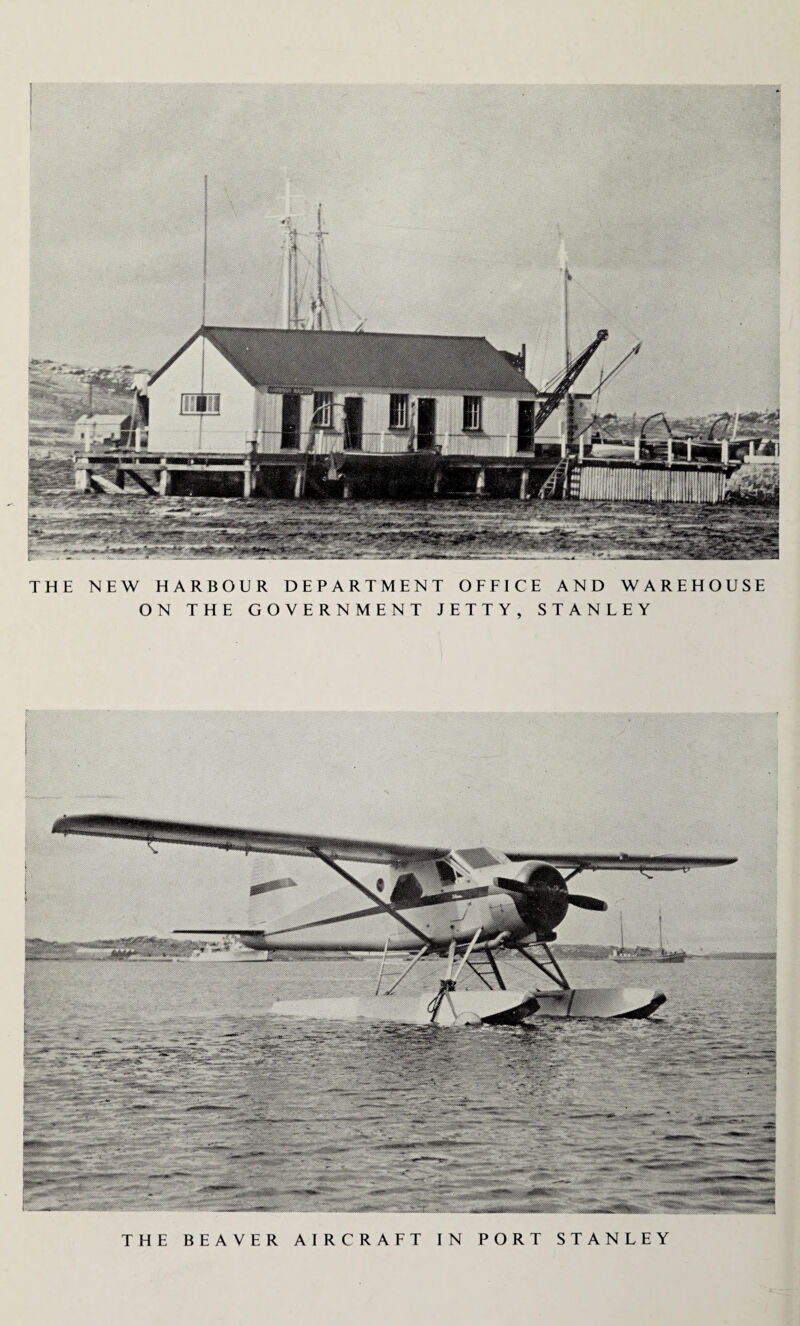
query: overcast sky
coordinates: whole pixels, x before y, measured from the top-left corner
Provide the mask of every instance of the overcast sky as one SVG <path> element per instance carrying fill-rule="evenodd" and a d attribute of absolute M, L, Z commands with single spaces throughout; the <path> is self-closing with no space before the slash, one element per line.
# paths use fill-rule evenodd
<path fill-rule="evenodd" d="M 611 907 L 604 916 L 571 910 L 559 933 L 564 942 L 616 942 L 622 905 L 627 943 L 657 943 L 657 906 L 663 904 L 666 943 L 687 948 L 773 950 L 775 942 L 776 747 L 774 718 L 760 715 L 679 715 L 199 713 L 32 712 L 28 727 L 28 821 L 27 934 L 52 939 L 83 939 L 169 932 L 174 928 L 244 926 L 253 861 L 240 854 L 197 848 L 74 837 L 52 836 L 51 824 L 61 814 L 101 812 L 185 819 L 227 825 L 465 847 L 482 844 L 510 851 L 576 851 L 737 855 L 737 866 L 646 879 L 621 873 L 585 876 L 578 888 L 605 898 Z M 311 890 L 342 885 L 315 862 L 298 861 L 289 868 Z M 264 857 L 254 863 L 263 878 Z"/>
<path fill-rule="evenodd" d="M 203 175 L 209 175 L 209 274 L 207 322 L 277 326 L 281 229 L 278 219 L 285 167 L 307 207 L 301 230 L 310 230 L 314 204 L 323 203 L 333 278 L 342 296 L 372 330 L 483 335 L 500 348 L 530 347 L 533 379 L 541 382 L 559 366 L 556 261 L 559 225 L 565 233 L 572 271 L 573 350 L 607 325 L 606 372 L 640 336 L 644 351 L 604 393 L 602 409 L 670 413 L 775 408 L 778 397 L 778 94 L 773 87 L 571 87 L 66 84 L 36 86 L 32 95 L 31 354 L 91 366 L 127 363 L 155 370 L 196 328 L 201 318 Z M 580 385 L 594 388 L 601 365 L 599 354 Z M 356 318 L 342 306 L 349 328 Z"/>

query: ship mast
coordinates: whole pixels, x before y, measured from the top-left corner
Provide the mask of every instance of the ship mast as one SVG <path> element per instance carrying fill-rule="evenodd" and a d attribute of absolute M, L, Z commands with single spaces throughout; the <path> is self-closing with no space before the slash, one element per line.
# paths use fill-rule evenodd
<path fill-rule="evenodd" d="M 659 924 L 659 947 L 662 955 L 664 951 L 663 939 L 662 926 L 662 918 L 661 907 L 659 903 L 659 910 L 658 914 Z"/>
<path fill-rule="evenodd" d="M 287 173 L 285 182 L 283 214 L 278 218 L 284 228 L 282 266 L 282 324 L 285 330 L 296 329 L 299 325 L 299 299 L 297 257 L 297 229 L 293 222 L 301 214 L 292 212 L 291 184 Z"/>
<path fill-rule="evenodd" d="M 562 316 L 563 351 L 565 372 L 568 372 L 571 365 L 569 325 L 569 305 L 568 288 L 570 277 L 565 241 L 562 233 L 560 237 L 559 258 L 559 267 L 561 274 L 561 294 Z M 568 450 L 572 442 L 574 431 L 574 416 L 572 395 L 568 392 L 565 398 L 565 438 Z"/>
<path fill-rule="evenodd" d="M 308 260 L 309 271 L 313 271 L 313 290 L 306 313 L 301 315 L 300 306 L 302 290 L 305 286 L 305 275 L 302 284 L 299 278 L 298 257 L 306 257 L 298 247 L 298 231 L 296 223 L 304 215 L 302 204 L 292 200 L 291 185 L 287 174 L 285 182 L 282 214 L 268 218 L 280 220 L 283 229 L 281 273 L 281 326 L 287 330 L 322 330 L 327 326 L 332 331 L 332 321 L 324 291 L 329 289 L 337 319 L 341 323 L 337 293 L 332 282 L 324 246 L 326 232 L 323 225 L 322 206 L 318 202 L 316 210 L 316 230 L 312 232 L 316 243 L 315 261 Z M 365 321 L 349 305 L 345 305 L 359 322 L 353 330 L 360 331 Z"/>
<path fill-rule="evenodd" d="M 323 228 L 321 204 L 317 203 L 316 255 L 316 262 L 315 266 L 316 284 L 315 296 L 312 302 L 310 323 L 313 330 L 322 330 L 325 307 L 323 292 L 323 241 L 326 233 Z"/>

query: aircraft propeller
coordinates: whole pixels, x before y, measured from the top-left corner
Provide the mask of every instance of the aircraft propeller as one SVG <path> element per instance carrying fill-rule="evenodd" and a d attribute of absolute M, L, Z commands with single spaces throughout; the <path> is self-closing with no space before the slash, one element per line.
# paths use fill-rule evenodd
<path fill-rule="evenodd" d="M 523 919 L 535 933 L 538 940 L 547 942 L 554 939 L 557 926 L 564 920 L 570 905 L 588 911 L 607 911 L 607 903 L 588 895 L 570 893 L 563 877 L 555 867 L 544 862 L 527 862 L 517 878 L 498 877 L 494 880 L 498 887 L 514 895 L 517 908 Z"/>

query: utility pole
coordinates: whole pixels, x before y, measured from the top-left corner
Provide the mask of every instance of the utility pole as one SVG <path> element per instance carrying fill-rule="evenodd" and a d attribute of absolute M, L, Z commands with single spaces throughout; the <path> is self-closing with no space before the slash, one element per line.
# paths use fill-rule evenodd
<path fill-rule="evenodd" d="M 202 301 L 200 348 L 200 394 L 205 392 L 205 333 L 207 290 L 207 261 L 208 239 L 208 178 L 207 173 L 204 177 L 204 203 Z M 199 411 L 198 416 L 198 450 L 202 450 L 203 420 L 203 411 Z"/>
<path fill-rule="evenodd" d="M 204 216 L 203 239 L 203 265 L 201 326 L 205 327 L 206 315 L 207 289 L 207 252 L 208 230 L 208 176 L 204 174 Z"/>

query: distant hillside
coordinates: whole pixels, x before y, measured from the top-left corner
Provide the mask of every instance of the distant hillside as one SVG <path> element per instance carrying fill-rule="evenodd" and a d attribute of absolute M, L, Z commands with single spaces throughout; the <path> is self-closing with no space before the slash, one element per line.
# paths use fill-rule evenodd
<path fill-rule="evenodd" d="M 80 942 L 61 942 L 32 938 L 26 940 L 26 959 L 67 960 L 71 959 L 92 960 L 106 960 L 113 956 L 132 954 L 151 957 L 162 957 L 187 955 L 198 946 L 196 940 L 180 940 L 150 936 L 133 936 L 116 939 L 92 940 Z"/>
<path fill-rule="evenodd" d="M 32 359 L 29 366 L 29 441 L 34 444 L 71 440 L 75 421 L 89 409 L 89 383 L 92 387 L 92 409 L 96 413 L 127 414 L 131 409 L 133 376 L 138 372 L 147 370 L 125 365 L 108 368 L 86 368 L 45 360 Z"/>

